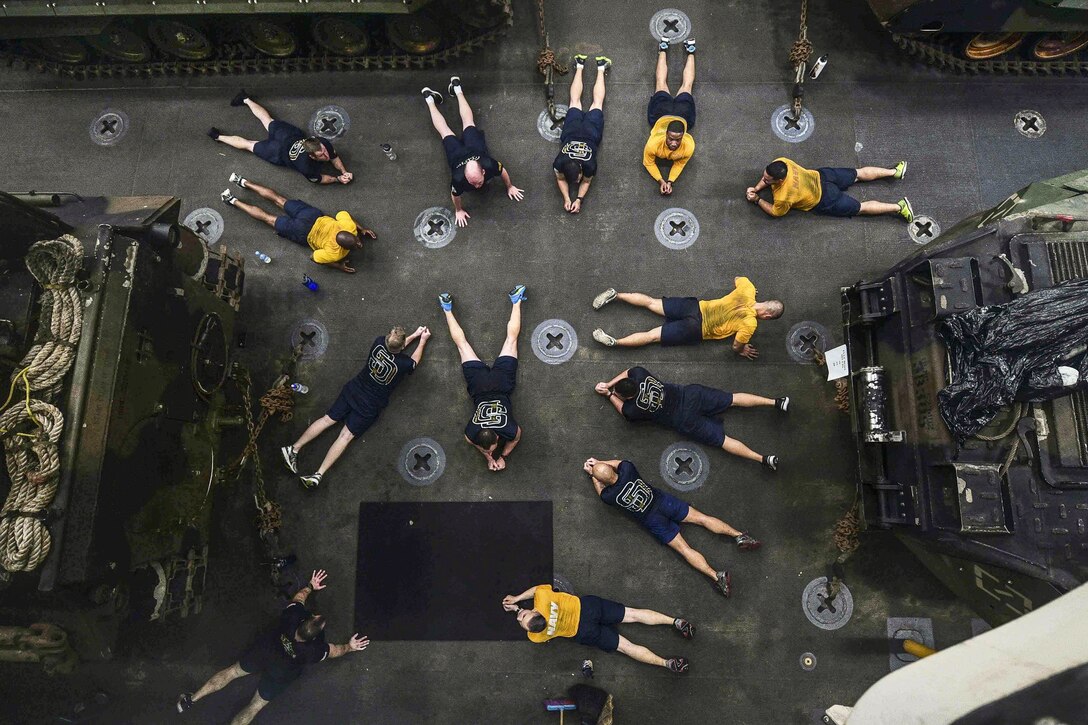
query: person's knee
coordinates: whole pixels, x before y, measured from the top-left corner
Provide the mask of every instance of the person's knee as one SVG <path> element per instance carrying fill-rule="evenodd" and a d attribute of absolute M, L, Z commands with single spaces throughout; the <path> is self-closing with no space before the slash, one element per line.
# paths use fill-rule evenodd
<path fill-rule="evenodd" d="M 339 435 L 340 440 L 345 443 L 349 443 L 356 437 L 349 427 L 345 425 L 341 431 Z"/>

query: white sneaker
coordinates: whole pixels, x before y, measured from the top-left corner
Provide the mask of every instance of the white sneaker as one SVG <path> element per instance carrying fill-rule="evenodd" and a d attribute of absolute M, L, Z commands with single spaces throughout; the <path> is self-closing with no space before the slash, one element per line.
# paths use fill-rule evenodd
<path fill-rule="evenodd" d="M 235 172 L 232 172 L 229 177 L 229 181 L 237 185 L 242 188 L 246 188 L 246 180 L 242 176 Z"/>
<path fill-rule="evenodd" d="M 593 309 L 599 309 L 612 301 L 616 298 L 617 294 L 616 290 L 612 288 L 609 288 L 596 296 L 592 303 Z"/>
<path fill-rule="evenodd" d="M 597 328 L 592 332 L 593 339 L 602 344 L 611 347 L 616 345 L 616 339 L 605 332 L 601 328 Z"/>

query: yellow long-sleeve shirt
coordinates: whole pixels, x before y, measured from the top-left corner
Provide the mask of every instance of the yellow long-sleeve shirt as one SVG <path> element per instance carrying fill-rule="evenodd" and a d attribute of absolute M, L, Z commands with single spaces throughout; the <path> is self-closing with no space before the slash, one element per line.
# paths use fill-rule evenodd
<path fill-rule="evenodd" d="M 353 234 L 357 234 L 357 224 L 347 211 L 339 211 L 335 217 L 323 216 L 317 218 L 307 236 L 307 242 L 314 251 L 312 257 L 315 263 L 324 264 L 339 261 L 348 255 L 350 250 L 340 247 L 336 240 L 336 235 L 341 231 L 347 231 Z"/>
<path fill-rule="evenodd" d="M 772 215 L 778 217 L 785 215 L 792 207 L 804 211 L 811 210 L 818 204 L 822 196 L 821 180 L 818 171 L 807 169 L 784 157 L 780 157 L 774 161 L 783 161 L 787 167 L 787 174 L 785 178 L 770 185 L 774 199 Z"/>
<path fill-rule="evenodd" d="M 736 343 L 749 343 L 755 331 L 758 323 L 755 309 L 756 299 L 756 289 L 747 277 L 735 277 L 735 290 L 721 298 L 713 300 L 701 300 L 699 304 L 703 319 L 702 339 L 724 339 L 734 335 Z"/>
<path fill-rule="evenodd" d="M 648 172 L 658 183 L 663 179 L 657 164 L 657 159 L 665 159 L 673 162 L 668 177 L 668 181 L 672 182 L 676 180 L 695 151 L 695 142 L 693 138 L 687 131 L 687 122 L 680 116 L 666 115 L 657 120 L 644 147 L 644 158 L 643 163 Z M 685 132 L 680 145 L 676 150 L 670 150 L 666 145 L 667 126 L 674 121 L 679 121 L 684 124 Z"/>

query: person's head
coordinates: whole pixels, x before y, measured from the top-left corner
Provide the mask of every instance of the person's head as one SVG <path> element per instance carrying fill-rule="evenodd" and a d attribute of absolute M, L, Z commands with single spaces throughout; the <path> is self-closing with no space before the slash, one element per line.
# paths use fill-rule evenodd
<path fill-rule="evenodd" d="M 314 640 L 323 632 L 326 622 L 325 618 L 321 615 L 312 615 L 298 626 L 296 633 L 296 637 L 299 641 L 306 642 Z"/>
<path fill-rule="evenodd" d="M 618 480 L 618 472 L 610 465 L 606 463 L 598 461 L 592 468 L 592 475 L 594 479 L 607 486 L 615 484 Z"/>
<path fill-rule="evenodd" d="M 471 160 L 466 163 L 464 172 L 466 180 L 474 187 L 478 189 L 484 185 L 485 181 L 484 172 L 480 164 L 477 160 Z"/>
<path fill-rule="evenodd" d="M 766 166 L 763 174 L 762 181 L 767 184 L 771 184 L 779 182 L 786 178 L 788 168 L 784 162 L 780 160 L 776 160 Z"/>
<path fill-rule="evenodd" d="M 499 440 L 497 435 L 493 430 L 481 429 L 476 435 L 474 439 L 474 443 L 484 449 L 490 451 L 495 448 Z"/>
<path fill-rule="evenodd" d="M 337 233 L 335 239 L 337 245 L 346 250 L 361 249 L 363 245 L 361 239 L 354 234 L 342 230 Z"/>
<path fill-rule="evenodd" d="M 394 326 L 386 336 L 386 346 L 389 351 L 395 354 L 403 351 L 406 345 L 406 334 L 405 329 L 399 326 Z"/>
<path fill-rule="evenodd" d="M 757 304 L 757 318 L 762 319 L 775 319 L 781 317 L 784 312 L 784 304 L 778 300 L 769 300 Z"/>
<path fill-rule="evenodd" d="M 669 123 L 666 128 L 666 146 L 671 150 L 675 150 L 680 147 L 685 131 L 685 127 L 684 123 L 678 120 L 674 120 Z"/>
<path fill-rule="evenodd" d="M 319 161 L 328 161 L 330 157 L 324 145 L 318 137 L 309 137 L 303 141 L 303 148 L 310 158 Z"/>
<path fill-rule="evenodd" d="M 568 184 L 573 187 L 581 181 L 582 177 L 582 168 L 580 163 L 572 159 L 567 159 L 561 165 L 561 172 Z"/>
<path fill-rule="evenodd" d="M 638 387 L 634 380 L 628 377 L 620 380 L 615 384 L 614 389 L 615 393 L 621 398 L 625 400 L 633 399 L 637 395 Z"/>
<path fill-rule="evenodd" d="M 546 620 L 543 615 L 531 609 L 520 609 L 517 615 L 517 620 L 520 626 L 525 630 L 529 632 L 538 633 L 544 631 L 547 625 Z"/>

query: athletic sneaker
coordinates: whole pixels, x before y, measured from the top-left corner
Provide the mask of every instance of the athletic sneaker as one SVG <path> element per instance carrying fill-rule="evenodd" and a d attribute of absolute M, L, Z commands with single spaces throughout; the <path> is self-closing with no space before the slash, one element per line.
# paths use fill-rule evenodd
<path fill-rule="evenodd" d="M 669 41 L 661 40 L 658 45 L 659 51 L 663 52 L 668 50 L 670 46 Z"/>
<path fill-rule="evenodd" d="M 608 71 L 612 66 L 612 60 L 606 56 L 600 55 L 595 57 L 596 64 L 598 69 L 604 71 Z"/>
<path fill-rule="evenodd" d="M 782 412 L 787 412 L 790 401 L 789 396 L 783 396 L 775 399 L 775 405 L 776 409 Z"/>
<path fill-rule="evenodd" d="M 528 298 L 526 294 L 528 288 L 523 284 L 519 284 L 508 293 L 509 298 L 512 304 L 515 304 Z"/>
<path fill-rule="evenodd" d="M 595 297 L 592 303 L 593 309 L 599 309 L 617 298 L 617 291 L 613 288 L 609 288 Z"/>
<path fill-rule="evenodd" d="M 316 472 L 308 476 L 301 476 L 300 480 L 305 489 L 312 489 L 318 487 L 322 478 L 322 473 Z"/>
<path fill-rule="evenodd" d="M 453 303 L 453 299 L 451 294 L 447 292 L 444 292 L 439 295 L 438 300 L 443 311 L 452 311 Z"/>
<path fill-rule="evenodd" d="M 232 206 L 236 200 L 236 198 L 228 188 L 221 193 L 220 197 L 223 202 Z"/>
<path fill-rule="evenodd" d="M 442 105 L 444 98 L 442 94 L 428 87 L 424 87 L 421 91 L 421 93 L 425 99 L 431 98 L 436 105 Z"/>
<path fill-rule="evenodd" d="M 716 573 L 715 583 L 714 586 L 725 598 L 730 598 L 731 594 L 731 574 L 727 571 L 721 571 Z"/>
<path fill-rule="evenodd" d="M 762 458 L 761 464 L 766 467 L 773 471 L 777 471 L 778 459 L 777 455 L 767 455 Z"/>
<path fill-rule="evenodd" d="M 904 160 L 901 160 L 896 164 L 895 169 L 894 179 L 900 180 L 904 178 L 908 163 Z"/>
<path fill-rule="evenodd" d="M 185 693 L 180 694 L 176 702 L 176 708 L 179 713 L 183 713 L 192 708 L 193 704 L 192 697 L 192 693 L 185 692 Z"/>
<path fill-rule="evenodd" d="M 908 199 L 904 197 L 897 202 L 899 209 L 898 215 L 905 219 L 907 223 L 911 223 L 914 219 L 914 214 L 913 209 Z"/>
<path fill-rule="evenodd" d="M 230 104 L 233 107 L 239 107 L 244 105 L 244 101 L 249 98 L 249 94 L 244 90 L 246 89 L 241 89 L 231 101 Z"/>
<path fill-rule="evenodd" d="M 451 76 L 448 86 L 448 92 L 451 96 L 455 96 L 456 90 L 462 86 L 459 76 L 453 75 L 455 76 Z"/>
<path fill-rule="evenodd" d="M 665 664 L 666 668 L 675 673 L 684 674 L 688 671 L 690 665 L 687 659 L 683 657 L 674 657 L 667 660 Z"/>
<path fill-rule="evenodd" d="M 689 54 L 694 54 L 696 51 L 696 44 L 694 38 L 690 37 L 683 42 L 685 51 Z"/>
<path fill-rule="evenodd" d="M 742 551 L 753 551 L 759 549 L 762 543 L 746 533 L 741 533 L 738 537 L 734 537 L 738 547 Z"/>
<path fill-rule="evenodd" d="M 693 639 L 695 632 L 695 627 L 689 622 L 681 618 L 676 618 L 673 623 L 675 628 L 680 632 L 684 639 Z"/>
<path fill-rule="evenodd" d="M 245 179 L 239 174 L 235 172 L 232 172 L 229 177 L 229 181 L 237 185 L 242 188 L 246 188 Z"/>
<path fill-rule="evenodd" d="M 573 58 L 575 63 L 577 67 L 584 67 L 585 63 L 588 58 L 588 54 L 576 54 Z"/>
<path fill-rule="evenodd" d="M 610 347 L 616 345 L 616 339 L 605 332 L 601 328 L 597 328 L 592 332 L 593 339 L 602 344 Z"/>
<path fill-rule="evenodd" d="M 218 140 L 221 134 L 221 130 L 214 126 L 209 128 L 207 134 L 210 138 L 214 140 Z"/>
<path fill-rule="evenodd" d="M 283 446 L 280 450 L 286 466 L 291 473 L 296 474 L 298 473 L 297 466 L 297 451 L 290 445 L 288 446 Z"/>

